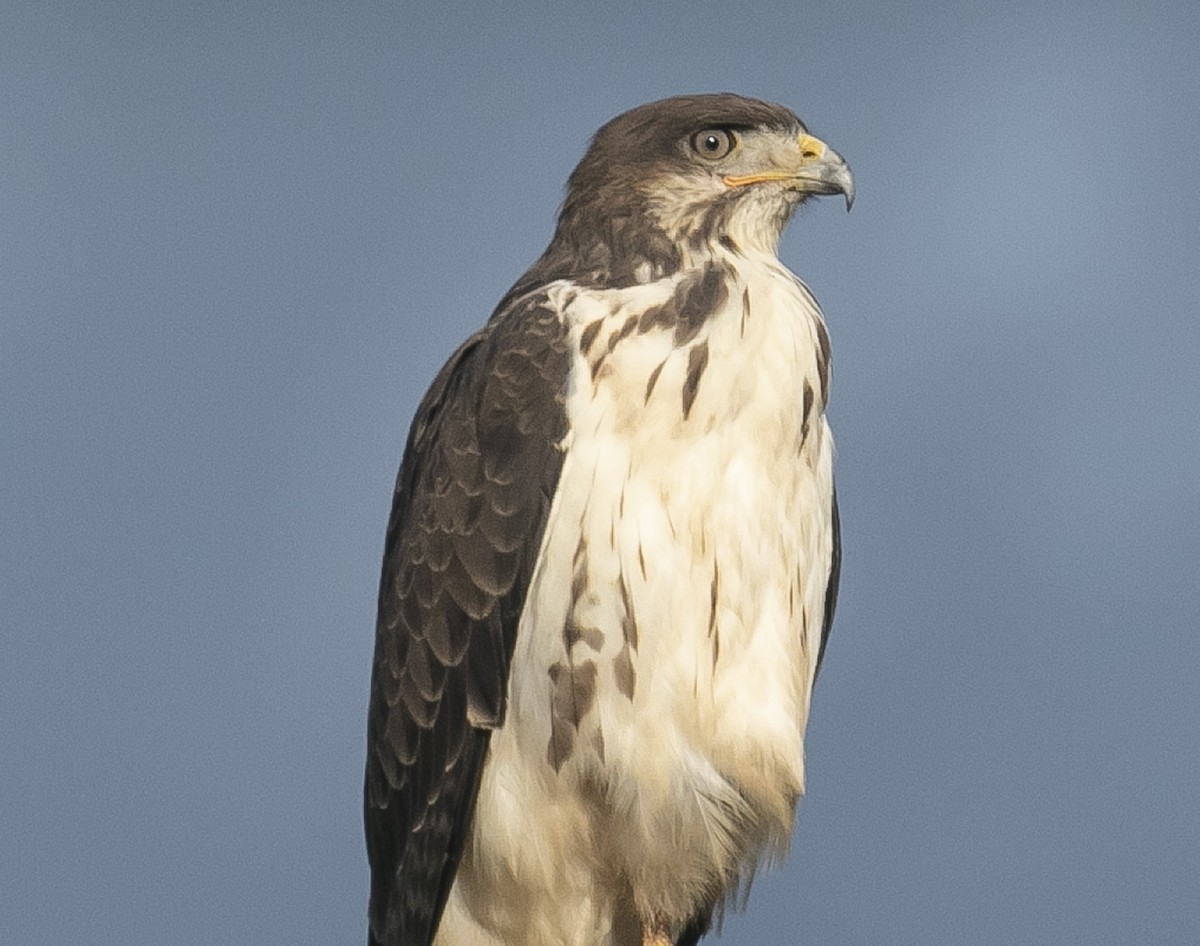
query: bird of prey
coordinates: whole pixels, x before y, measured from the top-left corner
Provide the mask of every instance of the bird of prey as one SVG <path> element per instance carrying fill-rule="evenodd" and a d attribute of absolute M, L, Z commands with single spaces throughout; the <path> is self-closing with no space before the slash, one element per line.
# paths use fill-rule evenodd
<path fill-rule="evenodd" d="M 602 126 L 572 175 L 550 246 L 443 368 L 416 411 L 398 475 L 383 562 L 369 712 L 364 814 L 371 876 L 369 944 L 388 946 L 693 946 L 765 859 L 786 846 L 804 784 L 803 746 L 812 689 L 833 615 L 841 559 L 831 436 L 825 419 L 831 355 L 822 314 L 811 292 L 776 257 L 781 232 L 798 206 L 813 195 L 854 195 L 850 168 L 786 107 L 728 94 L 675 97 L 636 108 Z"/>

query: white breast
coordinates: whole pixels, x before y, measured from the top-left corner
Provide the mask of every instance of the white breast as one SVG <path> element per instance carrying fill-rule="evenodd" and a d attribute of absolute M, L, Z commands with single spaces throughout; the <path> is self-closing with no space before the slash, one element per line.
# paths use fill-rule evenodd
<path fill-rule="evenodd" d="M 617 291 L 556 290 L 565 320 L 593 354 L 576 359 L 567 406 L 570 432 L 562 475 L 514 654 L 507 724 L 494 734 L 476 811 L 475 831 L 443 927 L 442 943 L 640 943 L 631 914 L 686 918 L 697 904 L 734 889 L 763 854 L 787 841 L 804 779 L 803 743 L 831 560 L 832 441 L 825 423 L 820 313 L 808 291 L 772 258 L 739 258 L 722 306 L 684 341 L 667 327 L 631 331 L 630 315 L 669 298 L 678 278 Z"/>

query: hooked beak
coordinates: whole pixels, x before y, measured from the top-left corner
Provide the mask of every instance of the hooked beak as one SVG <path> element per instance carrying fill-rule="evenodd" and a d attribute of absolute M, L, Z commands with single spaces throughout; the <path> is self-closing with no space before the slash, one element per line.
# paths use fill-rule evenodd
<path fill-rule="evenodd" d="M 744 175 L 726 175 L 723 179 L 727 186 L 740 187 L 769 182 L 781 182 L 804 194 L 817 195 L 843 194 L 848 212 L 854 202 L 854 185 L 852 173 L 848 165 L 840 155 L 817 138 L 806 133 L 798 135 L 796 153 L 788 155 L 787 166 Z"/>

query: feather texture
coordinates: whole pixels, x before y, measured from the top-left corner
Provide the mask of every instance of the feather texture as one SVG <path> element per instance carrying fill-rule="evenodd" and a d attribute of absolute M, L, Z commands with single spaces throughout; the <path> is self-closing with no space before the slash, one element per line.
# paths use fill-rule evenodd
<path fill-rule="evenodd" d="M 848 168 L 783 107 L 729 95 L 680 97 L 633 110 L 602 127 L 572 177 L 552 244 L 437 376 L 414 417 L 396 485 L 383 562 L 368 724 L 365 812 L 371 874 L 370 946 L 640 946 L 649 941 L 695 946 L 728 899 L 743 891 L 759 862 L 785 846 L 804 781 L 803 743 L 811 693 L 833 618 L 841 555 L 828 423 L 830 341 L 813 294 L 776 259 L 777 239 L 795 207 L 810 195 L 853 190 Z M 695 147 L 715 129 L 733 146 L 713 160 Z"/>

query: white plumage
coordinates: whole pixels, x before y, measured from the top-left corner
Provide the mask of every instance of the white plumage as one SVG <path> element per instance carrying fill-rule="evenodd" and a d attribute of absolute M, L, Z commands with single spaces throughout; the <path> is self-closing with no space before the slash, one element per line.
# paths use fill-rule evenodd
<path fill-rule="evenodd" d="M 806 425 L 803 388 L 821 392 L 820 312 L 808 291 L 770 254 L 741 255 L 714 246 L 713 253 L 736 274 L 722 305 L 692 343 L 708 345 L 708 360 L 686 420 L 679 399 L 689 359 L 666 329 L 618 340 L 594 377 L 582 352 L 572 365 L 567 404 L 570 431 L 560 482 L 517 641 L 507 725 L 495 734 L 477 802 L 475 824 L 437 946 L 641 946 L 637 925 L 612 926 L 612 918 L 633 912 L 685 917 L 699 894 L 736 887 L 766 851 L 785 845 L 804 782 L 803 738 L 820 640 L 834 542 L 831 529 L 833 443 L 818 400 Z M 547 293 L 574 334 L 601 319 L 595 347 L 604 348 L 631 315 L 667 301 L 684 275 L 619 290 L 582 290 L 561 283 Z M 559 770 L 545 762 L 551 734 L 552 666 L 563 662 L 596 665 L 594 704 L 582 717 L 573 749 Z M 586 581 L 584 624 L 600 632 L 600 650 L 579 639 L 566 649 L 563 633 L 583 540 Z M 615 669 L 623 646 L 623 579 L 638 628 L 632 701 L 620 690 Z M 644 395 L 654 370 L 661 370 L 649 399 Z"/>

